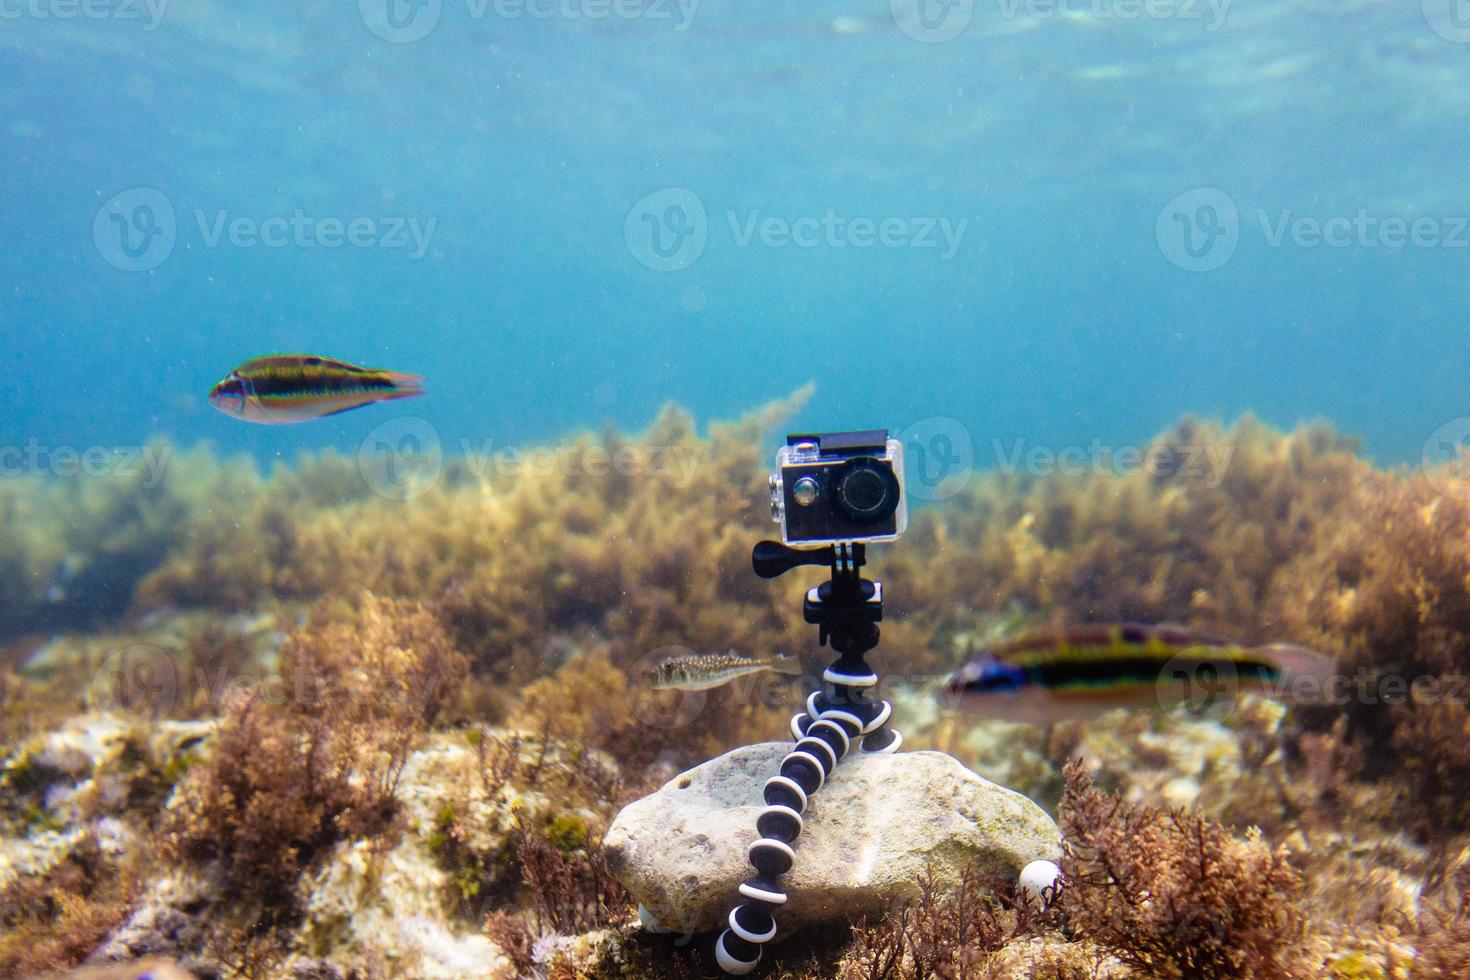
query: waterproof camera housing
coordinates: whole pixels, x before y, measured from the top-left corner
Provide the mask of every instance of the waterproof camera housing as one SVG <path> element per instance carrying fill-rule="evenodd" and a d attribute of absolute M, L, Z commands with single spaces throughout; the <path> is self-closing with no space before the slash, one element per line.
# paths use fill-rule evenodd
<path fill-rule="evenodd" d="M 883 542 L 896 540 L 906 529 L 907 512 L 903 489 L 903 443 L 889 437 L 886 429 L 864 431 L 791 435 L 777 454 L 776 469 L 770 477 L 772 518 L 781 525 L 783 542 L 792 547 L 815 548 L 842 542 Z"/>

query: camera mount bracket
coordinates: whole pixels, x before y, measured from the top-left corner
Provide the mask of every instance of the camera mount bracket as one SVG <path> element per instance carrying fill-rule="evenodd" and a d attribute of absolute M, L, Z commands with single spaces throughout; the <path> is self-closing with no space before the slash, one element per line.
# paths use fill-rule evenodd
<path fill-rule="evenodd" d="M 792 717 L 790 728 L 796 745 L 782 761 L 779 774 L 766 781 L 763 794 L 766 805 L 756 820 L 759 838 L 748 847 L 747 858 L 756 874 L 739 887 L 743 902 L 730 912 L 729 926 L 716 941 L 716 959 L 725 972 L 738 975 L 752 972 L 761 958 L 762 946 L 778 934 L 773 913 L 788 900 L 777 879 L 792 868 L 796 856 L 791 846 L 802 830 L 802 817 L 811 795 L 819 789 L 855 744 L 866 753 L 895 753 L 903 743 L 899 732 L 885 728 L 893 710 L 888 702 L 869 700 L 868 693 L 879 681 L 864 659 L 879 641 L 883 595 L 881 583 L 861 577 L 860 570 L 866 562 L 866 547 L 861 542 L 842 542 L 816 549 L 795 549 L 773 540 L 757 543 L 752 556 L 754 571 L 762 578 L 775 578 L 800 566 L 828 566 L 830 580 L 807 591 L 803 602 L 804 620 L 819 627 L 819 644 L 831 647 L 838 659 L 823 672 L 824 687 L 809 697 L 804 709 Z"/>

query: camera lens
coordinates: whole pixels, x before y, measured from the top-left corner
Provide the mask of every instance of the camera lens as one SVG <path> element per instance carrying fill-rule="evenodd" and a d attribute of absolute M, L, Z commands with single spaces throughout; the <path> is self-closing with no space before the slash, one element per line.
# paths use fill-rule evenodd
<path fill-rule="evenodd" d="M 858 523 L 871 523 L 881 521 L 892 515 L 898 507 L 900 490 L 898 482 L 891 469 L 875 459 L 865 457 L 850 460 L 836 473 L 832 484 L 835 504 L 851 520 Z"/>

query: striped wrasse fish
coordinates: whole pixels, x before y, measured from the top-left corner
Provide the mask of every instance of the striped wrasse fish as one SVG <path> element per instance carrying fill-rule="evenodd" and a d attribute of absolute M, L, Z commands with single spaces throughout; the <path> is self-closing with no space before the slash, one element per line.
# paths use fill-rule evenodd
<path fill-rule="evenodd" d="M 794 676 L 801 674 L 801 663 L 795 658 L 781 653 L 771 657 L 748 657 L 733 651 L 726 653 L 699 654 L 695 653 L 667 658 L 657 664 L 651 672 L 650 683 L 654 690 L 704 691 L 720 687 L 742 676 L 768 670 Z"/>
<path fill-rule="evenodd" d="M 265 424 L 287 424 L 308 421 L 374 403 L 424 394 L 423 379 L 419 376 L 356 366 L 340 360 L 310 355 L 269 355 L 244 362 L 214 386 L 209 395 L 210 403 L 223 413 L 243 420 Z"/>
<path fill-rule="evenodd" d="M 1181 703 L 1198 712 L 1247 691 L 1287 700 L 1294 693 L 1320 692 L 1336 667 L 1331 657 L 1300 647 L 1281 643 L 1252 647 L 1173 626 L 1124 624 L 1075 626 L 1036 631 L 984 650 L 952 674 L 939 694 L 943 705 L 997 718 L 1038 723 L 1093 717 L 1115 708 L 1170 707 Z"/>

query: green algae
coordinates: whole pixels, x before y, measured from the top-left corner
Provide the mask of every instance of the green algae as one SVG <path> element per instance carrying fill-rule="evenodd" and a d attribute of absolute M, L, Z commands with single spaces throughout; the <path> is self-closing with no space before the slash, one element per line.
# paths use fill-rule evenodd
<path fill-rule="evenodd" d="M 555 847 L 564 852 L 570 852 L 584 848 L 588 841 L 589 829 L 585 821 L 575 815 L 563 814 L 556 817 L 545 830 L 546 839 Z"/>

